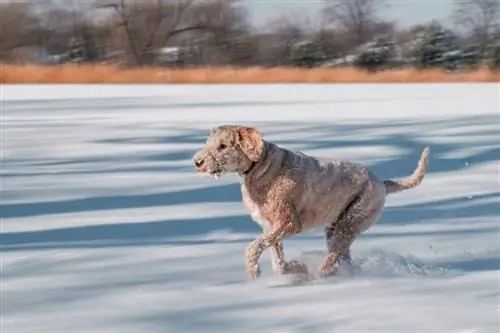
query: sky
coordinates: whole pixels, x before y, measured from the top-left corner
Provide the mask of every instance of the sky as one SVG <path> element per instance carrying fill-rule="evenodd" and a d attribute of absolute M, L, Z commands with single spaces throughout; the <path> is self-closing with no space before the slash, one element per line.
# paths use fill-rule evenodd
<path fill-rule="evenodd" d="M 446 25 L 450 22 L 449 17 L 453 7 L 454 0 L 385 0 L 386 7 L 381 14 L 384 18 L 397 21 L 398 25 L 404 27 L 433 20 L 436 19 Z M 306 14 L 313 19 L 317 16 L 324 4 L 324 0 L 243 0 L 252 16 L 253 20 L 256 24 L 261 25 L 267 21 L 284 14 L 299 15 Z"/>
<path fill-rule="evenodd" d="M 399 26 L 406 27 L 420 23 L 424 23 L 436 19 L 446 26 L 450 23 L 449 17 L 453 7 L 453 3 L 458 0 L 383 0 L 386 5 L 381 14 L 384 18 L 396 21 Z M 264 24 L 269 21 L 282 15 L 293 15 L 293 17 L 308 17 L 313 20 L 317 17 L 325 2 L 324 0 L 242 0 L 242 3 L 246 5 L 252 18 L 252 22 L 259 26 Z M 19 1 L 34 1 L 39 3 L 50 2 L 63 5 L 63 6 L 73 2 L 81 5 L 91 3 L 92 0 L 0 0 L 0 3 L 4 2 Z M 104 2 L 112 2 L 117 0 L 101 0 Z"/>

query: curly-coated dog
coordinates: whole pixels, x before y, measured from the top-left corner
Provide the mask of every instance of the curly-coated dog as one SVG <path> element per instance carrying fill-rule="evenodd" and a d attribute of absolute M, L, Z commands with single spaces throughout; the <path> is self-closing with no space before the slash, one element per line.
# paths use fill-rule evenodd
<path fill-rule="evenodd" d="M 328 253 L 319 268 L 318 275 L 324 277 L 334 273 L 340 259 L 350 261 L 350 247 L 357 236 L 375 223 L 384 209 L 385 199 L 388 194 L 412 188 L 420 184 L 424 177 L 428 163 L 429 147 L 424 149 L 417 167 L 411 176 L 403 180 L 380 180 L 365 166 L 347 161 L 336 161 L 324 162 L 300 152 L 293 152 L 263 139 L 263 135 L 256 128 L 236 125 L 224 125 L 213 128 L 210 132 L 204 147 L 195 154 L 193 161 L 197 171 L 216 178 L 227 172 L 237 173 L 240 177 L 243 202 L 250 215 L 263 228 L 263 233 L 246 247 L 246 269 L 251 278 L 258 278 L 260 274 L 258 261 L 263 251 L 269 247 L 271 251 L 273 271 L 280 274 L 299 273 L 307 273 L 307 267 L 295 261 L 287 262 L 284 257 L 283 240 L 285 236 L 301 233 L 317 227 L 324 227 Z"/>

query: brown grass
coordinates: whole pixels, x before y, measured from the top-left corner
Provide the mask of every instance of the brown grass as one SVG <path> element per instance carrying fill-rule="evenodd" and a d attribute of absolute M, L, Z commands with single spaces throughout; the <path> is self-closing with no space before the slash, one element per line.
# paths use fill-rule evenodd
<path fill-rule="evenodd" d="M 500 82 L 500 72 L 493 72 L 485 68 L 475 71 L 452 73 L 446 73 L 440 70 L 418 70 L 408 69 L 383 71 L 375 74 L 371 74 L 352 68 L 321 68 L 309 69 L 287 68 L 231 68 L 227 67 L 187 69 L 173 69 L 149 67 L 145 68 L 123 69 L 109 65 L 76 65 L 42 66 L 31 65 L 27 66 L 0 65 L 0 83 L 23 84 L 44 83 L 59 84 L 80 83 L 135 84 L 150 83 L 294 83 L 419 83 L 426 82 L 430 83 L 447 82 Z"/>

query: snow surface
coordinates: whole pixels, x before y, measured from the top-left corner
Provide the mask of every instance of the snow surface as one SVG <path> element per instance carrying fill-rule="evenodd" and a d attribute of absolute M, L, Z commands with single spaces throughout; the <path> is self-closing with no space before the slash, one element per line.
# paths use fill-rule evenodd
<path fill-rule="evenodd" d="M 499 161 L 500 157 L 499 85 L 458 84 L 450 85 L 239 85 L 51 86 L 2 86 L 2 199 L 0 207 L 2 272 L 1 287 L 1 333 L 40 332 L 117 332 L 271 332 L 275 333 L 324 332 L 424 332 L 483 333 L 499 331 L 500 213 Z M 263 279 L 250 283 L 244 272 L 243 249 L 259 232 L 242 207 L 237 176 L 230 175 L 215 181 L 196 174 L 189 160 L 202 145 L 210 127 L 223 123 L 242 123 L 258 126 L 268 139 L 293 149 L 323 157 L 350 159 L 367 164 L 382 178 L 403 177 L 412 171 L 425 144 L 431 146 L 430 169 L 421 187 L 388 197 L 387 209 L 378 223 L 353 244 L 353 257 L 361 272 L 295 286 L 289 278 L 272 277 L 268 252 L 262 256 Z M 325 248 L 321 229 L 285 240 L 286 259 L 304 258 L 313 270 L 323 257 Z"/>

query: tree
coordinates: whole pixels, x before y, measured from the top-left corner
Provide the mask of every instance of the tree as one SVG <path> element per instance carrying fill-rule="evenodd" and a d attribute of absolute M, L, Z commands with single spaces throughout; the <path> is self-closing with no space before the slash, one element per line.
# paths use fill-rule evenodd
<path fill-rule="evenodd" d="M 435 20 L 427 25 L 419 25 L 412 28 L 413 40 L 406 45 L 407 50 L 406 55 L 412 58 L 413 64 L 419 67 L 438 67 L 440 66 L 453 67 L 460 56 L 460 51 L 458 42 L 458 38 L 453 31 L 445 28 Z"/>
<path fill-rule="evenodd" d="M 273 66 L 294 65 L 293 59 L 291 57 L 293 51 L 294 45 L 304 39 L 306 35 L 306 31 L 300 20 L 293 17 L 289 17 L 285 15 L 281 15 L 281 16 L 267 23 L 267 27 L 269 28 L 269 32 L 265 38 L 262 37 L 260 42 L 264 60 L 267 65 Z"/>
<path fill-rule="evenodd" d="M 142 65 L 151 63 L 156 48 L 165 46 L 170 39 L 179 34 L 197 30 L 205 30 L 208 28 L 195 22 L 190 22 L 186 23 L 185 17 L 195 0 L 180 0 L 176 1 L 156 0 L 143 0 L 133 1 L 121 0 L 117 3 L 110 3 L 97 6 L 97 8 L 109 9 L 113 9 L 118 16 L 117 28 L 122 27 L 128 48 L 131 52 L 133 62 L 138 65 Z"/>
<path fill-rule="evenodd" d="M 395 64 L 396 52 L 396 46 L 394 41 L 384 38 L 378 38 L 375 40 L 364 44 L 358 48 L 357 55 L 354 61 L 354 65 L 360 68 L 373 72 L 382 69 L 388 68 Z"/>
<path fill-rule="evenodd" d="M 312 38 L 308 39 L 305 39 L 293 45 L 291 51 L 291 58 L 292 62 L 295 66 L 302 67 L 307 67 L 311 68 L 319 65 L 327 59 L 327 55 L 326 55 L 321 43 L 317 38 Z"/>
<path fill-rule="evenodd" d="M 248 16 L 244 7 L 239 5 L 237 0 L 214 0 L 212 1 L 203 1 L 194 5 L 186 16 L 189 22 L 195 23 L 206 28 L 204 31 L 209 33 L 192 35 L 193 33 L 186 34 L 176 37 L 177 40 L 182 38 L 185 43 L 190 44 L 194 47 L 196 56 L 205 64 L 216 64 L 249 65 L 253 63 L 258 53 L 258 47 L 256 37 L 252 36 L 251 27 L 247 20 Z"/>
<path fill-rule="evenodd" d="M 452 15 L 455 24 L 466 29 L 476 37 L 480 51 L 484 53 L 491 39 L 492 30 L 500 24 L 500 0 L 461 0 L 455 2 L 455 8 Z"/>
<path fill-rule="evenodd" d="M 494 70 L 499 70 L 500 68 L 500 45 L 497 45 L 493 47 L 492 57 L 490 67 Z"/>
<path fill-rule="evenodd" d="M 97 61 L 101 59 L 105 49 L 104 45 L 99 45 L 98 40 L 102 29 L 89 19 L 90 15 L 85 15 L 83 8 L 77 8 L 74 1 L 70 3 L 74 6 L 61 6 L 56 1 L 46 0 L 39 4 L 38 17 L 40 18 L 42 29 L 39 35 L 39 45 L 44 47 L 52 54 L 58 54 L 61 61 L 86 62 Z"/>
<path fill-rule="evenodd" d="M 500 70 L 500 26 L 499 29 L 494 32 L 493 34 L 491 46 L 489 52 L 490 63 L 490 67 L 494 70 Z"/>
<path fill-rule="evenodd" d="M 323 12 L 323 20 L 328 23 L 337 24 L 340 28 L 345 30 L 349 34 L 354 46 L 360 45 L 373 39 L 374 35 L 373 27 L 379 22 L 378 13 L 384 3 L 383 0 L 327 0 Z"/>
<path fill-rule="evenodd" d="M 41 28 L 39 19 L 35 14 L 32 5 L 28 3 L 15 3 L 11 2 L 4 4 L 0 4 L 0 58 L 11 60 L 11 55 L 10 54 L 14 49 L 26 46 L 33 46 L 37 45 L 38 34 Z"/>

